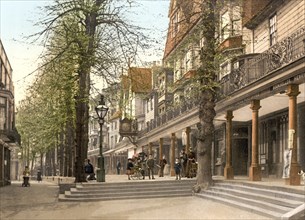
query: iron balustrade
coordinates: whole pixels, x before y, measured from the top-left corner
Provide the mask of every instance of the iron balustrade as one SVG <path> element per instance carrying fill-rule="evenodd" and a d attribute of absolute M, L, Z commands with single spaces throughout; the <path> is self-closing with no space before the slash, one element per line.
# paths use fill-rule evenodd
<path fill-rule="evenodd" d="M 281 41 L 277 43 L 266 51 L 253 57 L 247 62 L 239 68 L 234 70 L 220 81 L 220 88 L 221 94 L 229 95 L 250 84 L 294 62 L 304 57 L 305 55 L 305 27 L 302 27 L 289 36 L 285 38 Z"/>

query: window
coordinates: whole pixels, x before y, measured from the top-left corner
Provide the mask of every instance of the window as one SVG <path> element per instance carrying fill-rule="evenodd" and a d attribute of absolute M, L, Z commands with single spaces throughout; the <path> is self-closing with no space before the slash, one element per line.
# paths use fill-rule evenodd
<path fill-rule="evenodd" d="M 175 76 L 174 74 L 175 81 L 179 80 L 181 77 L 181 60 L 179 59 L 175 61 L 174 72 Z"/>
<path fill-rule="evenodd" d="M 221 39 L 223 40 L 229 37 L 230 27 L 230 20 L 229 11 L 227 11 L 223 13 L 221 17 Z"/>
<path fill-rule="evenodd" d="M 153 109 L 154 106 L 153 105 L 153 98 L 150 98 L 150 106 L 152 111 Z"/>
<path fill-rule="evenodd" d="M 277 29 L 276 24 L 276 14 L 272 16 L 269 20 L 269 34 L 270 42 L 270 46 L 274 45 L 276 42 Z"/>
<path fill-rule="evenodd" d="M 0 97 L 0 130 L 5 130 L 6 128 L 6 98 Z"/>
<path fill-rule="evenodd" d="M 234 61 L 232 65 L 234 70 L 235 70 L 239 68 L 239 63 L 240 62 L 236 61 L 235 62 Z"/>
<path fill-rule="evenodd" d="M 172 38 L 174 38 L 177 34 L 179 30 L 179 14 L 180 13 L 176 12 L 172 19 L 171 23 L 172 29 Z"/>
<path fill-rule="evenodd" d="M 149 99 L 147 99 L 146 102 L 146 110 L 148 114 L 149 111 Z"/>
<path fill-rule="evenodd" d="M 220 40 L 222 41 L 228 38 L 229 37 L 239 35 L 241 34 L 241 29 L 242 27 L 241 22 L 241 18 L 240 7 L 238 6 L 232 6 L 222 14 L 220 19 L 221 23 L 220 32 Z"/>
<path fill-rule="evenodd" d="M 190 71 L 188 70 L 192 69 L 192 48 L 190 48 L 192 47 L 188 48 L 188 50 L 185 56 L 185 72 Z"/>
<path fill-rule="evenodd" d="M 230 69 L 230 62 L 225 62 L 225 63 L 221 65 L 221 68 L 219 76 L 219 80 L 220 80 L 225 76 L 229 74 L 231 70 Z"/>

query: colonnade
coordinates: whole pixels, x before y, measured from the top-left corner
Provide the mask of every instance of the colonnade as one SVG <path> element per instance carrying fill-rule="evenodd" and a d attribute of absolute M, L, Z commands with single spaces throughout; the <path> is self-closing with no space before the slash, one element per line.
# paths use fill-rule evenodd
<path fill-rule="evenodd" d="M 295 84 L 290 84 L 292 85 L 288 85 L 287 91 L 287 95 L 289 98 L 289 135 L 290 133 L 289 141 L 290 143 L 288 147 L 290 148 L 292 153 L 291 158 L 290 173 L 290 177 L 286 181 L 286 185 L 300 185 L 300 177 L 298 174 L 300 167 L 297 160 L 297 101 L 297 97 L 300 93 L 299 90 L 299 86 Z M 262 176 L 261 169 L 258 159 L 259 152 L 258 149 L 258 137 L 259 133 L 258 130 L 259 118 L 260 100 L 251 100 L 250 107 L 252 111 L 252 138 L 251 165 L 249 169 L 249 179 L 252 181 L 261 181 Z M 224 171 L 224 175 L 226 179 L 234 179 L 234 172 L 232 166 L 232 126 L 233 112 L 230 110 L 228 110 L 226 116 L 226 163 Z"/>
<path fill-rule="evenodd" d="M 290 147 L 292 151 L 290 174 L 290 178 L 286 179 L 286 184 L 293 185 L 300 185 L 300 177 L 297 173 L 299 172 L 300 168 L 297 159 L 297 97 L 299 93 L 299 89 L 298 85 L 292 84 L 288 86 L 287 91 L 287 95 L 289 98 L 289 131 L 292 134 L 291 139 L 291 143 Z M 251 164 L 249 170 L 249 180 L 254 181 L 261 181 L 262 177 L 262 173 L 261 168 L 259 164 L 259 148 L 258 150 L 259 142 L 259 120 L 260 100 L 253 99 L 250 103 L 250 108 L 252 111 L 252 117 L 251 152 Z M 224 170 L 224 175 L 225 179 L 234 179 L 234 172 L 232 164 L 232 119 L 234 118 L 233 111 L 228 110 L 225 117 L 226 121 L 226 139 L 225 143 L 226 147 L 226 162 Z M 170 175 L 173 176 L 175 175 L 174 166 L 175 161 L 176 141 L 176 134 L 171 132 L 170 141 Z M 186 136 L 186 153 L 188 154 L 190 150 L 190 142 L 191 128 L 187 126 L 185 130 Z M 163 155 L 164 147 L 164 142 L 163 138 L 159 138 L 159 159 L 161 160 Z M 151 155 L 152 152 L 153 144 L 149 142 L 148 147 L 148 151 Z"/>

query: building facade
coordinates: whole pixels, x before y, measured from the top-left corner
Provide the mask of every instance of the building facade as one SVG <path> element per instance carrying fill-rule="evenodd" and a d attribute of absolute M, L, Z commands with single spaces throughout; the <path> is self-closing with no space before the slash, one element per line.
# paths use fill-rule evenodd
<path fill-rule="evenodd" d="M 10 184 L 11 180 L 17 180 L 19 175 L 19 162 L 18 155 L 20 143 L 20 136 L 17 131 L 15 125 L 15 113 L 14 92 L 14 88 L 12 78 L 12 68 L 9 61 L 5 51 L 1 39 L 0 42 L 0 186 L 2 186 Z"/>
<path fill-rule="evenodd" d="M 212 151 L 212 163 L 213 175 L 223 175 L 228 179 L 233 179 L 237 175 L 248 176 L 251 181 L 260 181 L 262 177 L 268 177 L 285 178 L 286 183 L 292 185 L 300 185 L 300 178 L 296 173 L 301 169 L 305 169 L 305 69 L 305 0 L 283 1 L 272 0 L 236 1 L 231 0 L 222 5 L 218 13 L 219 24 L 217 28 L 218 51 L 220 51 L 219 68 L 217 75 L 219 86 L 219 96 L 217 97 L 216 108 L 214 143 Z M 163 61 L 163 70 L 157 72 L 157 77 L 153 78 L 153 91 L 146 97 L 146 119 L 144 126 L 139 126 L 134 153 L 141 151 L 156 152 L 157 158 L 165 154 L 170 163 L 171 174 L 173 174 L 174 157 L 178 157 L 181 149 L 196 151 L 196 136 L 199 124 L 198 97 L 191 96 L 195 88 L 193 79 L 199 64 L 199 56 L 204 44 L 200 22 L 201 1 L 189 1 L 171 0 L 169 14 L 169 26 Z M 151 116 L 152 106 L 156 109 L 154 116 Z M 127 144 L 124 149 L 134 148 Z"/>

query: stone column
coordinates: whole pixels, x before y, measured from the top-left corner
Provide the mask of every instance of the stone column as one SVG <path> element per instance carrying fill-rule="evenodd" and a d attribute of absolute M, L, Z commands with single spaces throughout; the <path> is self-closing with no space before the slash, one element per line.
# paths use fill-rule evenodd
<path fill-rule="evenodd" d="M 298 173 L 301 169 L 299 163 L 298 165 L 297 156 L 297 97 L 300 93 L 299 90 L 299 86 L 294 84 L 290 84 L 292 85 L 288 85 L 288 89 L 287 94 L 289 97 L 289 127 L 289 134 L 291 131 L 292 135 L 292 136 L 290 140 L 289 147 L 292 150 L 290 170 L 290 175 L 289 179 L 286 179 L 286 184 L 289 185 L 300 185 L 300 175 L 298 175 Z"/>
<path fill-rule="evenodd" d="M 149 146 L 148 153 L 149 155 L 153 155 L 153 149 L 152 151 L 153 146 L 153 143 L 151 142 L 149 142 Z"/>
<path fill-rule="evenodd" d="M 171 136 L 171 155 L 170 166 L 171 166 L 170 170 L 170 174 L 171 176 L 175 176 L 174 163 L 175 165 L 175 152 L 176 138 L 175 133 L 172 133 Z"/>
<path fill-rule="evenodd" d="M 136 154 L 137 148 L 134 148 L 134 156 Z"/>
<path fill-rule="evenodd" d="M 252 157 L 251 166 L 249 170 L 249 177 L 251 181 L 261 181 L 261 169 L 258 162 L 258 113 L 260 108 L 261 108 L 260 104 L 260 100 L 253 100 L 252 99 L 250 108 L 252 109 Z"/>
<path fill-rule="evenodd" d="M 186 153 L 188 154 L 190 151 L 190 136 L 191 128 L 189 127 L 187 127 L 185 133 L 186 131 Z"/>
<path fill-rule="evenodd" d="M 226 116 L 226 155 L 226 164 L 224 170 L 224 175 L 225 179 L 234 179 L 234 173 L 232 165 L 232 119 L 234 118 L 233 114 L 231 110 L 228 110 Z"/>
<path fill-rule="evenodd" d="M 161 161 L 163 157 L 163 138 L 160 138 L 159 141 L 159 159 L 158 164 L 160 160 Z"/>

